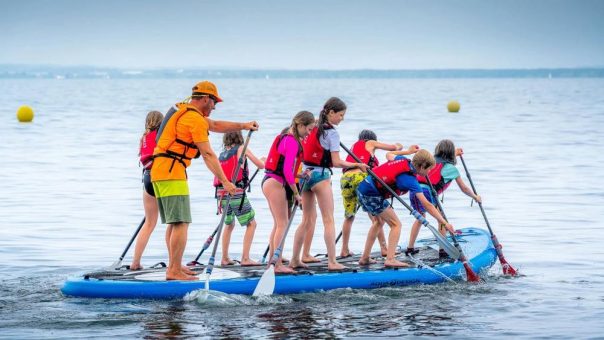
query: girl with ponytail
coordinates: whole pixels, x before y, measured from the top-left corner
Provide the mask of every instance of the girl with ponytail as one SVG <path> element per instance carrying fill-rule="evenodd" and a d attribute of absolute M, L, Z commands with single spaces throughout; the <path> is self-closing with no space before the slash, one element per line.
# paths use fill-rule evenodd
<path fill-rule="evenodd" d="M 327 249 L 329 270 L 341 270 L 346 268 L 336 261 L 334 211 L 334 202 L 331 182 L 332 168 L 358 168 L 365 172 L 368 167 L 366 164 L 349 162 L 341 159 L 339 155 L 340 145 L 340 138 L 335 126 L 343 121 L 347 106 L 342 100 L 336 97 L 331 97 L 324 105 L 320 113 L 318 125 L 303 142 L 304 154 L 303 170 L 309 175 L 302 193 L 302 204 L 304 208 L 302 220 L 295 233 L 293 252 L 290 267 L 294 268 L 301 267 L 307 267 L 305 262 L 315 262 L 320 261 L 310 255 L 310 248 L 317 217 L 316 204 L 318 203 L 324 227 L 324 237 Z M 300 254 L 304 245 L 304 251 L 301 258 Z"/>

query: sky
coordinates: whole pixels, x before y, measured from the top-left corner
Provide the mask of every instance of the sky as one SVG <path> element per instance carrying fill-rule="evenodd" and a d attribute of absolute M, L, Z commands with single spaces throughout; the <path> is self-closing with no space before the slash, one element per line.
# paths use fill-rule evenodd
<path fill-rule="evenodd" d="M 105 0 L 101 1 L 69 0 L 0 0 L 0 64 L 86 65 L 135 69 L 154 68 L 184 68 L 321 69 L 333 70 L 352 69 L 545 68 L 570 67 L 604 67 L 604 0 L 520 0 L 501 1 L 475 0 L 463 1 L 455 0 L 379 1 L 344 0 L 266 1 L 240 0 L 207 1 L 201 0 Z"/>

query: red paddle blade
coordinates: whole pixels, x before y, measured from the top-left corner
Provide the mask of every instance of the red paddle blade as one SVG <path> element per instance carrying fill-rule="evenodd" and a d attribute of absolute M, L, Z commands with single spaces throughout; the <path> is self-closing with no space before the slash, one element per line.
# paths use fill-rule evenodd
<path fill-rule="evenodd" d="M 464 267 L 466 271 L 467 277 L 467 281 L 470 282 L 480 282 L 481 280 L 480 278 L 473 270 L 469 265 L 468 263 L 464 261 L 463 264 Z"/>
<path fill-rule="evenodd" d="M 503 259 L 500 258 L 500 262 L 501 262 L 504 275 L 516 276 L 517 274 L 517 270 L 512 267 L 508 262 Z"/>

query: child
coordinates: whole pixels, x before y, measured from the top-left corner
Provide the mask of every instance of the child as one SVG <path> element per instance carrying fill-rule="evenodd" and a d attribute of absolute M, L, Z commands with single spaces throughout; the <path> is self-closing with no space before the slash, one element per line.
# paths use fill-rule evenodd
<path fill-rule="evenodd" d="M 139 270 L 143 268 L 140 262 L 142 255 L 152 233 L 157 223 L 159 212 L 158 204 L 155 195 L 150 176 L 150 171 L 153 164 L 153 152 L 156 145 L 156 139 L 157 131 L 161 124 L 163 119 L 163 114 L 157 111 L 151 111 L 146 115 L 145 126 L 145 130 L 139 142 L 139 159 L 140 163 L 143 167 L 143 204 L 145 215 L 145 221 L 141 229 L 137 238 L 132 261 L 130 265 L 130 270 Z"/>
<path fill-rule="evenodd" d="M 244 163 L 238 173 L 237 179 L 233 180 L 238 189 L 236 194 L 231 197 L 229 207 L 226 207 L 227 198 L 227 194 L 222 187 L 222 183 L 215 176 L 214 183 L 216 189 L 219 211 L 222 209 L 227 209 L 227 214 L 225 222 L 225 227 L 222 237 L 222 253 L 221 266 L 234 265 L 235 261 L 231 260 L 228 253 L 231 236 L 235 225 L 235 216 L 241 226 L 246 226 L 243 243 L 243 250 L 240 264 L 243 266 L 251 266 L 259 264 L 249 258 L 249 254 L 256 227 L 255 212 L 245 194 L 246 187 L 249 180 L 248 176 L 247 161 L 248 157 L 258 169 L 264 169 L 265 164 L 263 159 L 258 159 L 248 147 L 246 150 Z M 232 179 L 240 157 L 242 152 L 244 140 L 241 131 L 225 133 L 223 137 L 223 150 L 219 156 L 220 165 L 227 178 Z"/>
<path fill-rule="evenodd" d="M 482 198 L 472 192 L 471 188 L 467 187 L 461 177 L 459 172 L 455 166 L 456 162 L 456 156 L 463 155 L 463 151 L 460 147 L 456 149 L 454 144 L 451 140 L 445 139 L 439 142 L 435 149 L 435 156 L 436 166 L 427 174 L 430 182 L 438 194 L 443 193 L 455 179 L 455 181 L 463 193 L 480 203 Z M 421 226 L 420 222 L 416 220 L 412 227 L 406 254 L 414 254 L 420 251 L 414 248 L 414 244 L 419 232 Z M 435 204 L 438 197 L 434 197 L 424 176 L 418 176 L 418 180 L 422 189 L 424 195 L 431 203 Z M 425 209 L 421 202 L 417 199 L 416 195 L 410 194 L 411 205 L 416 210 L 425 216 Z M 446 257 L 446 254 L 442 248 L 439 252 L 439 257 Z M 446 234 L 446 230 L 441 225 L 440 231 L 443 236 Z"/>
<path fill-rule="evenodd" d="M 268 203 L 274 222 L 269 241 L 270 259 L 279 246 L 287 227 L 290 209 L 289 205 L 293 206 L 293 202 L 303 203 L 296 184 L 296 176 L 302 160 L 302 149 L 301 140 L 308 135 L 315 125 L 315 120 L 313 114 L 307 111 L 301 111 L 293 117 L 290 127 L 275 137 L 266 160 L 265 176 L 262 182 L 262 189 Z M 281 255 L 275 264 L 275 273 L 295 273 L 295 270 L 284 265 Z"/>
<path fill-rule="evenodd" d="M 384 267 L 407 267 L 407 264 L 395 259 L 395 251 L 400 237 L 401 223 L 387 199 L 391 196 L 390 192 L 371 176 L 367 176 L 359 186 L 357 190 L 359 202 L 364 210 L 377 217 L 374 221 L 368 233 L 364 251 L 359 261 L 360 265 L 367 265 L 375 262 L 370 257 L 371 250 L 379 230 L 385 221 L 391 228 L 388 239 L 387 256 L 384 262 Z M 426 208 L 426 210 L 448 229 L 453 230 L 453 226 L 446 222 L 434 206 L 427 201 L 423 195 L 415 174 L 426 175 L 435 162 L 433 157 L 427 150 L 418 150 L 411 161 L 402 156 L 397 156 L 397 159 L 388 162 L 375 168 L 373 172 L 398 194 L 404 193 L 408 191 L 413 192 Z"/>
<path fill-rule="evenodd" d="M 359 206 L 356 193 L 358 186 L 365 178 L 367 174 L 359 169 L 353 168 L 344 168 L 340 183 L 345 213 L 345 219 L 342 226 L 342 247 L 340 255 L 343 259 L 352 255 L 348 247 L 352 224 Z M 391 151 L 399 151 L 403 149 L 401 143 L 389 144 L 378 142 L 376 134 L 370 130 L 362 130 L 358 137 L 358 141 L 353 144 L 351 151 L 365 164 L 372 168 L 378 166 L 379 162 L 374 153 L 376 149 Z M 386 243 L 383 228 L 378 231 L 378 238 L 381 250 L 383 256 L 386 256 Z M 405 154 L 409 154 L 415 152 L 417 146 L 412 146 L 406 151 L 401 151 Z M 349 154 L 345 161 L 354 162 L 355 160 Z M 373 221 L 374 217 L 368 213 L 370 219 Z"/>
<path fill-rule="evenodd" d="M 309 255 L 309 251 L 317 216 L 316 205 L 318 205 L 321 212 L 324 229 L 324 235 L 328 256 L 327 270 L 342 270 L 346 268 L 337 262 L 335 252 L 335 226 L 333 214 L 334 208 L 333 194 L 331 183 L 332 167 L 347 168 L 360 168 L 363 172 L 369 167 L 364 163 L 353 163 L 340 159 L 339 153 L 340 145 L 340 137 L 335 127 L 344 120 L 347 106 L 341 99 L 332 96 L 324 105 L 320 115 L 318 124 L 303 141 L 303 154 L 304 162 L 303 169 L 309 173 L 309 177 L 302 191 L 302 199 L 303 213 L 302 220 L 296 231 L 294 238 L 293 254 L 290 263 L 290 268 L 307 267 L 303 262 L 315 262 L 319 260 Z M 299 257 L 304 245 L 304 255 Z"/>

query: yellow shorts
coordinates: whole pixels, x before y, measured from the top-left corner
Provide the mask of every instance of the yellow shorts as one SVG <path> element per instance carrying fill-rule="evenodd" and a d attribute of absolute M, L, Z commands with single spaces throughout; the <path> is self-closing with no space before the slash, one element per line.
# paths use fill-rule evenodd
<path fill-rule="evenodd" d="M 358 209 L 359 205 L 357 197 L 356 190 L 362 181 L 366 178 L 367 174 L 360 172 L 350 172 L 350 171 L 343 174 L 340 181 L 342 194 L 345 213 L 345 218 L 353 217 Z"/>

